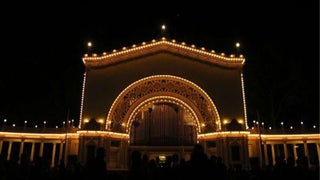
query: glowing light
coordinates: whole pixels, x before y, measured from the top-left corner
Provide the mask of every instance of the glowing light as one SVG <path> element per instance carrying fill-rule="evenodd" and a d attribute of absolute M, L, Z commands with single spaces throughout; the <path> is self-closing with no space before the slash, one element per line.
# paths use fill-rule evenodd
<path fill-rule="evenodd" d="M 4 123 L 8 122 L 7 121 L 7 119 L 4 119 Z"/>
<path fill-rule="evenodd" d="M 217 132 L 209 133 L 200 134 L 198 135 L 198 139 L 202 140 L 216 138 L 220 136 L 238 137 L 241 137 L 246 136 L 250 134 L 248 131 L 225 131 L 221 132 Z"/>
<path fill-rule="evenodd" d="M 237 41 L 235 45 L 238 49 L 240 47 L 240 43 L 238 42 Z"/>
<path fill-rule="evenodd" d="M 162 30 L 165 30 L 166 28 L 165 24 L 164 26 L 163 24 L 161 27 Z"/>
<path fill-rule="evenodd" d="M 85 118 L 84 120 L 83 118 L 84 123 L 88 123 L 89 122 L 89 118 Z"/>
<path fill-rule="evenodd" d="M 179 53 L 192 57 L 195 57 L 200 60 L 229 67 L 242 67 L 245 61 L 245 60 L 241 54 L 240 57 L 226 57 L 224 53 L 219 54 L 221 55 L 216 54 L 212 51 L 207 51 L 204 49 L 197 49 L 195 45 L 188 46 L 187 47 L 183 41 L 181 44 L 169 41 L 166 41 L 165 36 L 160 41 L 149 43 L 144 43 L 140 46 L 133 45 L 132 48 L 123 50 L 119 52 L 115 50 L 111 53 L 107 55 L 86 57 L 81 58 L 86 66 L 101 66 L 106 65 L 110 63 L 114 63 L 115 59 L 118 59 L 115 61 L 121 61 L 129 58 L 128 57 L 134 57 L 141 56 L 142 53 L 146 54 L 149 52 L 153 53 L 156 50 L 162 50 L 171 51 L 177 53 L 177 48 L 179 48 Z M 120 57 L 113 58 L 118 55 Z M 125 55 L 125 58 L 120 56 Z M 113 61 L 109 61 L 110 58 Z M 99 62 L 96 61 L 99 60 Z"/>
<path fill-rule="evenodd" d="M 226 119 L 224 119 L 223 122 L 223 124 L 227 124 L 229 121 Z"/>
<path fill-rule="evenodd" d="M 102 118 L 98 120 L 98 123 L 103 124 L 104 122 L 104 120 Z"/>
<path fill-rule="evenodd" d="M 86 80 L 86 73 L 84 73 L 83 80 L 82 88 L 81 101 L 80 110 L 79 125 L 78 124 L 79 128 L 81 128 L 83 115 L 83 111 L 84 99 L 85 90 Z M 85 123 L 87 123 L 86 121 Z"/>
<path fill-rule="evenodd" d="M 27 121 L 25 119 L 24 123 L 27 124 Z"/>
<path fill-rule="evenodd" d="M 64 139 L 66 134 L 64 133 L 30 133 L 18 132 L 20 133 L 14 132 L 0 132 L 0 136 L 3 137 L 20 138 L 27 139 L 25 138 L 35 139 L 37 139 L 36 138 L 40 140 L 44 138 L 45 137 L 47 139 L 51 139 L 58 140 L 55 142 L 61 142 L 62 139 Z M 79 136 L 79 134 L 73 133 L 68 133 L 68 136 L 73 136 L 71 137 L 78 138 Z"/>
<path fill-rule="evenodd" d="M 12 126 L 15 127 L 17 125 L 13 124 Z"/>
<path fill-rule="evenodd" d="M 88 47 L 92 47 L 92 42 L 88 42 L 87 45 Z"/>
<path fill-rule="evenodd" d="M 305 122 L 301 121 L 301 125 L 305 124 L 303 123 Z"/>
<path fill-rule="evenodd" d="M 209 103 L 209 105 L 214 112 L 214 117 L 215 121 L 219 122 L 218 127 L 219 130 L 221 130 L 221 126 L 220 117 L 216 107 L 212 100 L 206 92 L 201 88 L 199 86 L 188 80 L 180 77 L 168 75 L 157 75 L 153 76 L 150 76 L 139 80 L 131 84 L 122 91 L 117 97 L 111 106 L 110 110 L 109 110 L 107 118 L 108 120 L 112 120 L 112 113 L 118 104 L 121 100 L 121 96 L 122 97 L 129 91 L 134 87 L 138 86 L 138 85 L 147 81 L 155 80 L 164 78 L 168 79 L 172 79 L 186 84 L 188 86 L 190 86 L 199 91 L 206 99 Z M 106 129 L 108 130 L 107 126 L 108 124 L 107 122 L 106 124 Z M 200 126 L 200 124 L 197 125 Z"/>
<path fill-rule="evenodd" d="M 290 126 L 290 129 L 293 129 L 293 126 Z"/>
<path fill-rule="evenodd" d="M 246 129 L 250 128 L 248 127 L 247 114 L 246 100 L 245 89 L 243 74 L 242 72 L 241 75 L 241 86 L 242 90 L 243 106 L 245 124 Z"/>
<path fill-rule="evenodd" d="M 270 130 L 273 128 L 270 126 L 269 129 Z"/>
<path fill-rule="evenodd" d="M 316 125 L 313 125 L 314 130 L 316 127 Z"/>

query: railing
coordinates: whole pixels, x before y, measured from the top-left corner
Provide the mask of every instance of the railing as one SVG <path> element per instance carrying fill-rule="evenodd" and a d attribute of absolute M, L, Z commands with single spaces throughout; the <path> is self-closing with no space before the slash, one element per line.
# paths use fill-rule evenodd
<path fill-rule="evenodd" d="M 320 134 L 320 133 L 319 129 L 315 128 L 305 129 L 268 129 L 260 128 L 260 133 L 258 128 L 254 128 L 256 129 L 249 129 L 250 133 L 253 134 L 285 134 Z"/>
<path fill-rule="evenodd" d="M 65 128 L 67 127 L 57 128 L 51 128 L 43 127 L 39 128 L 31 127 L 0 127 L 0 132 L 13 132 L 30 133 L 52 133 L 73 133 L 78 132 L 76 131 L 80 129 L 75 127 L 71 127 Z"/>

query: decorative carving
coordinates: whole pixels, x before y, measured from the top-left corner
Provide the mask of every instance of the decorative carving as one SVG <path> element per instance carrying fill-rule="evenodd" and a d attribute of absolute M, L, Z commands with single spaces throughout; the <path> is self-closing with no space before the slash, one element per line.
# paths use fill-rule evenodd
<path fill-rule="evenodd" d="M 184 97 L 190 100 L 199 111 L 202 117 L 200 118 L 203 120 L 202 124 L 206 124 L 203 128 L 203 132 L 210 132 L 217 131 L 218 129 L 216 121 L 214 118 L 214 113 L 211 108 L 207 99 L 203 93 L 199 90 L 198 90 L 184 82 L 179 81 L 175 79 L 169 79 L 164 77 L 160 77 L 162 78 L 147 79 L 133 87 L 128 89 L 126 93 L 120 97 L 110 117 L 111 122 L 113 122 L 110 130 L 114 132 L 125 132 L 125 128 L 121 124 L 126 123 L 124 119 L 128 111 L 134 102 L 145 96 L 152 94 L 152 93 L 167 92 L 173 93 Z"/>

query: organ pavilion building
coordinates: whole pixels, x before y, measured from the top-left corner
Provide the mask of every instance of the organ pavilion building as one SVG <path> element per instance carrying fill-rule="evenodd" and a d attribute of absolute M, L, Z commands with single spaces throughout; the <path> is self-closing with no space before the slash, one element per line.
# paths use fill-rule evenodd
<path fill-rule="evenodd" d="M 240 166 L 248 170 L 253 166 L 274 165 L 278 157 L 282 159 L 307 157 L 309 167 L 317 166 L 320 158 L 320 136 L 316 128 L 308 130 L 276 129 L 265 128 L 263 123 L 255 122 L 253 127 L 249 128 L 246 113 L 245 87 L 242 70 L 246 59 L 242 56 L 228 55 L 169 39 L 164 38 L 127 46 L 107 53 L 85 55 L 82 60 L 86 68 L 83 77 L 80 117 L 78 127 L 73 126 L 73 121 L 65 122 L 63 128 L 39 128 L 13 127 L 2 123 L 0 134 L 0 153 L 6 160 L 15 160 L 19 162 L 23 155 L 33 160 L 38 157 L 42 157 L 48 160 L 53 167 L 64 161 L 66 164 L 73 156 L 83 165 L 91 158 L 95 156 L 97 148 L 102 147 L 106 150 L 106 161 L 108 170 L 127 170 L 130 163 L 130 153 L 136 149 L 150 158 L 162 161 L 176 153 L 179 158 L 189 159 L 193 146 L 198 143 L 204 147 L 205 152 L 209 157 L 213 155 L 221 157 L 227 166 Z"/>

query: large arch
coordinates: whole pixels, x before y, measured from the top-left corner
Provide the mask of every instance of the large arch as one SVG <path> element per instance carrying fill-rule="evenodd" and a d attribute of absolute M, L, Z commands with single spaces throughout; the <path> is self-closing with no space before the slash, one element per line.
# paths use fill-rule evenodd
<path fill-rule="evenodd" d="M 192 110 L 196 119 L 196 124 L 198 128 L 198 133 L 204 133 L 213 132 L 221 130 L 221 123 L 219 114 L 215 105 L 207 93 L 194 83 L 186 79 L 180 77 L 169 75 L 154 75 L 139 80 L 131 84 L 120 93 L 113 103 L 107 115 L 106 130 L 114 132 L 129 133 L 129 128 L 132 122 L 132 113 L 135 113 L 135 107 L 141 103 L 146 103 L 151 97 L 171 97 L 169 98 L 163 98 L 168 100 L 174 98 L 176 102 L 184 102 L 187 109 Z M 207 131 L 201 131 L 200 125 L 210 126 Z"/>

